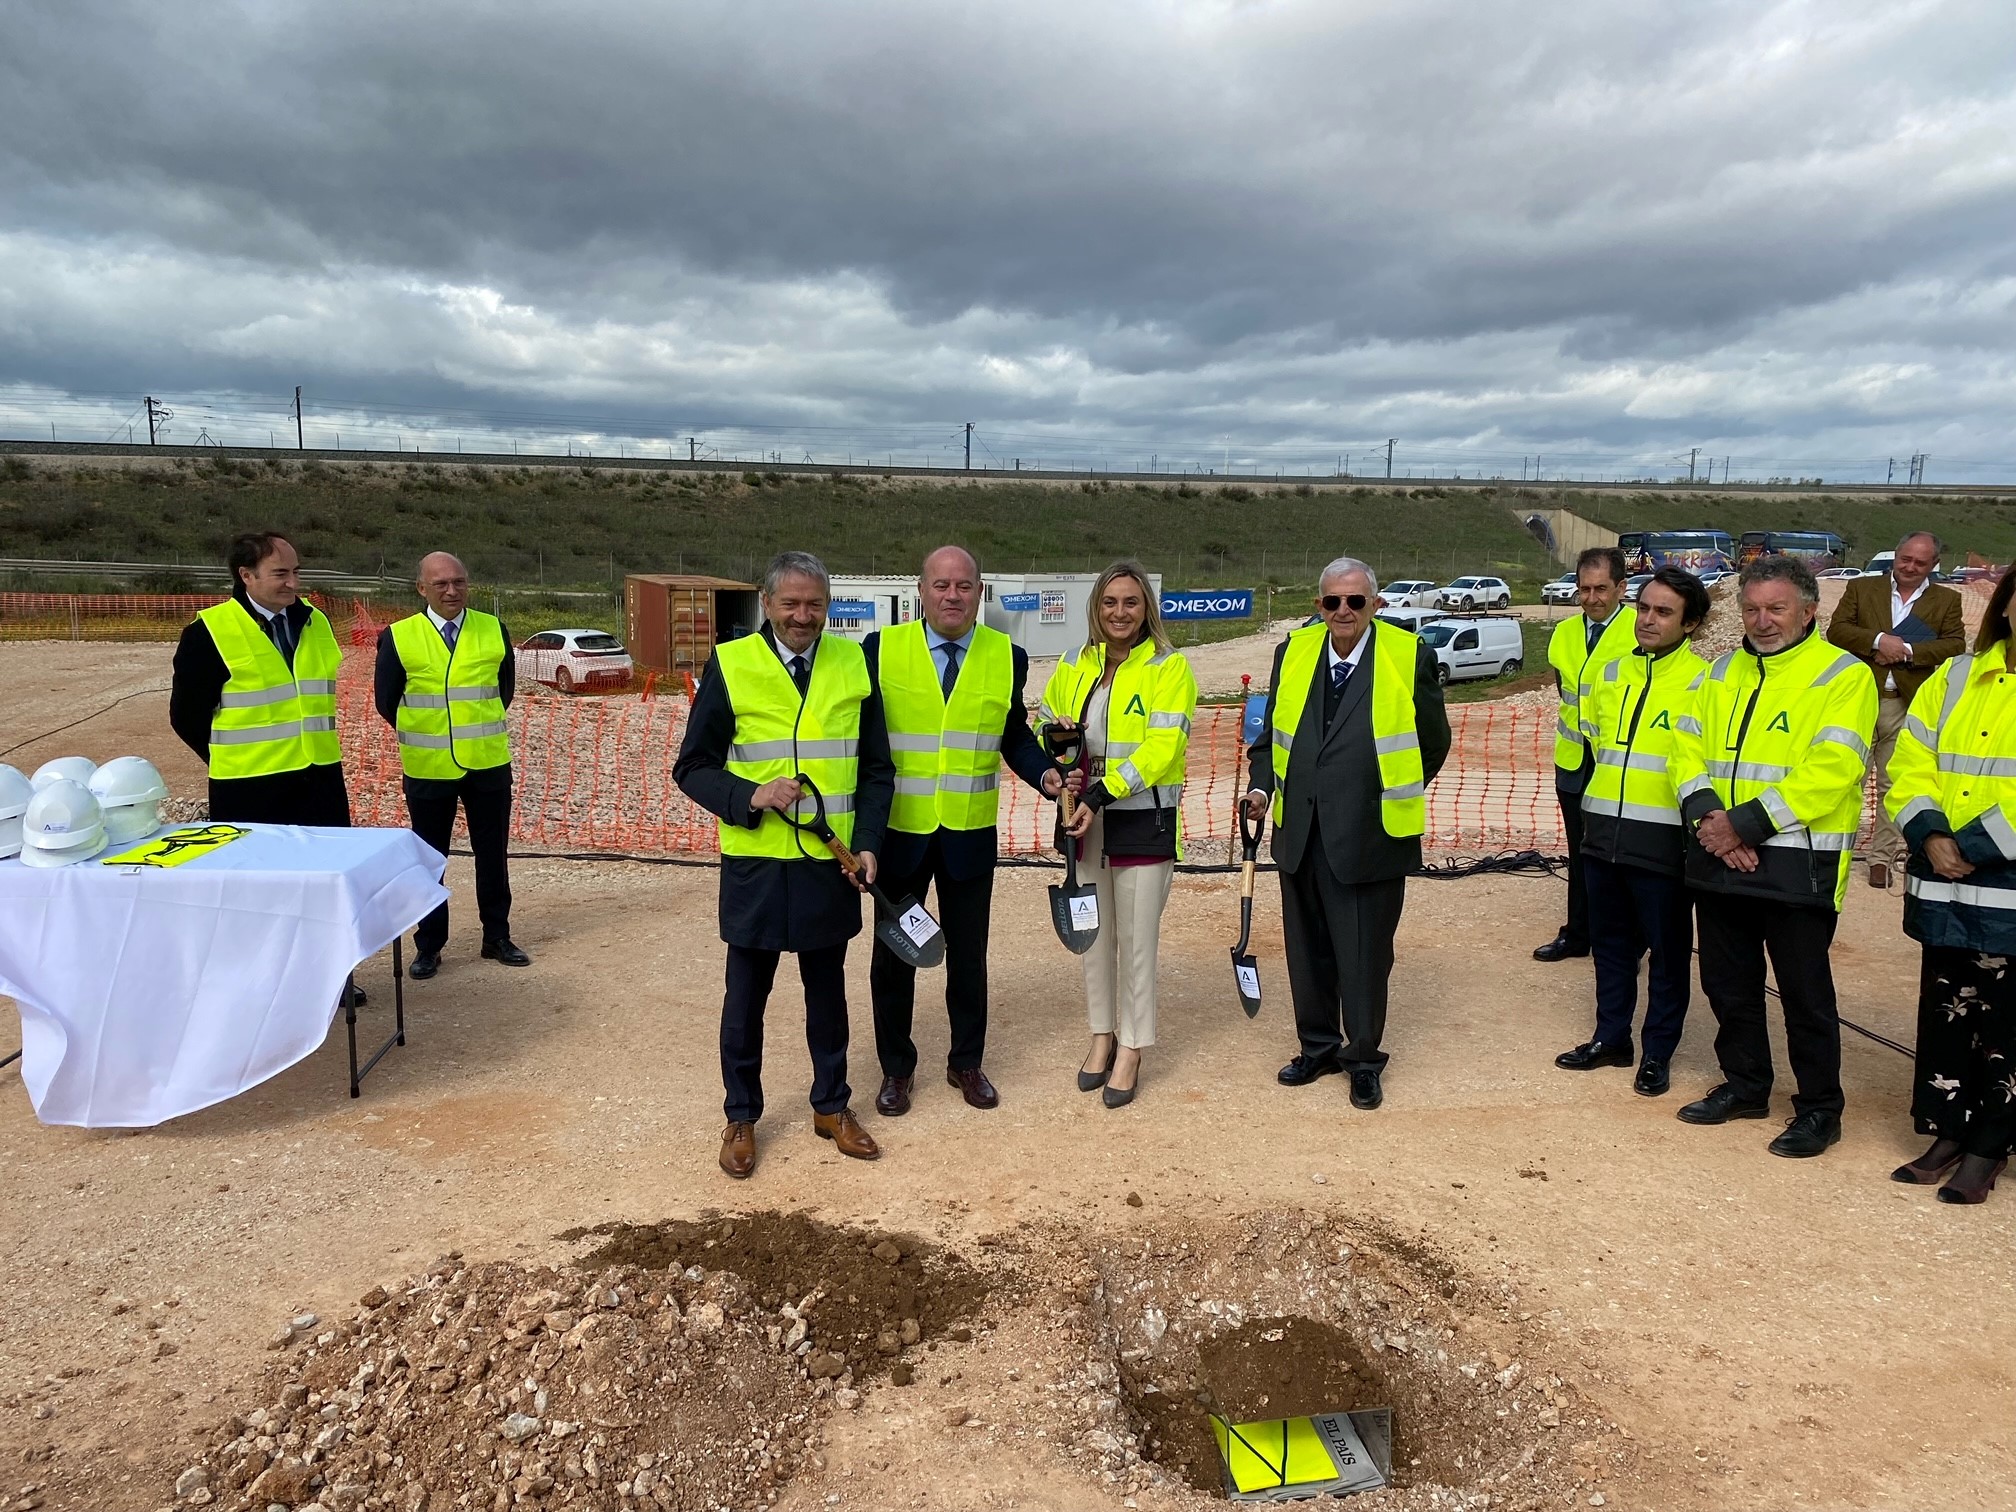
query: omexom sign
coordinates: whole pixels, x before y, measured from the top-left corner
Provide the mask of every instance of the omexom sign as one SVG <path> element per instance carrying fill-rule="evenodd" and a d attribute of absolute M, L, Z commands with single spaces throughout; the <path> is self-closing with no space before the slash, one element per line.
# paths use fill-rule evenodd
<path fill-rule="evenodd" d="M 1251 618 L 1253 611 L 1253 590 L 1211 590 L 1165 591 L 1161 600 L 1161 615 L 1166 620 L 1234 619 Z"/>

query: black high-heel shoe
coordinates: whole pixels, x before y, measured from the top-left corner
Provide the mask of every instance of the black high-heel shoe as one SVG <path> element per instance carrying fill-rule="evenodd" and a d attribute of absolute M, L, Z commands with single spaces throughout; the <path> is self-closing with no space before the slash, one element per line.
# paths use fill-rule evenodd
<path fill-rule="evenodd" d="M 1089 1072 L 1081 1068 L 1077 1074 L 1077 1088 L 1082 1092 L 1091 1092 L 1104 1086 L 1117 1058 L 1118 1046 L 1116 1037 L 1110 1054 L 1103 1068 L 1096 1072 Z"/>
<path fill-rule="evenodd" d="M 1947 1184 L 1939 1188 L 1936 1197 L 1943 1203 L 1974 1205 L 1984 1202 L 2007 1164 L 2007 1160 L 1967 1154 L 1960 1162 L 1958 1170 Z"/>
<path fill-rule="evenodd" d="M 1102 1093 L 1102 1101 L 1107 1109 L 1116 1109 L 1125 1106 L 1133 1101 L 1139 1089 L 1141 1073 L 1141 1060 L 1137 1057 L 1135 1069 L 1134 1085 L 1124 1089 L 1113 1086 L 1109 1081 Z M 1109 1062 L 1108 1075 L 1110 1076 L 1113 1064 Z M 1117 1064 L 1117 1047 L 1115 1060 Z"/>
<path fill-rule="evenodd" d="M 1963 1152 L 1958 1141 L 1938 1138 L 1919 1158 L 1893 1170 L 1891 1179 L 1899 1183 L 1923 1185 L 1936 1185 L 1946 1173 L 1960 1161 Z"/>

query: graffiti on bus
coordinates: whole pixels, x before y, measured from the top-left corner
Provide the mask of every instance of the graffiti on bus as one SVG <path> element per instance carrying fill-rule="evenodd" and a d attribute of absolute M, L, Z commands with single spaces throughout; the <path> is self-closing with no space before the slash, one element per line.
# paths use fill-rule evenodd
<path fill-rule="evenodd" d="M 1736 543 L 1728 532 L 1704 529 L 1633 532 L 1620 534 L 1618 544 L 1624 555 L 1628 571 L 1633 574 L 1652 572 L 1669 565 L 1696 573 L 1733 568 L 1736 564 Z"/>
<path fill-rule="evenodd" d="M 1842 537 L 1831 532 L 1815 531 L 1746 531 L 1741 536 L 1738 551 L 1739 566 L 1766 555 L 1781 554 L 1799 559 L 1813 572 L 1846 566 L 1846 545 Z"/>

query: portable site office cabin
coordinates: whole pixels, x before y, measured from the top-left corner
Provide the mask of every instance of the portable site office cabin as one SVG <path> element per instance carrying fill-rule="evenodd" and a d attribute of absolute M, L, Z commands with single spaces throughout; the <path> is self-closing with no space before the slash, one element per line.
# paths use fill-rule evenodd
<path fill-rule="evenodd" d="M 1086 642 L 1087 607 L 1098 573 L 983 573 L 985 591 L 981 622 L 1010 636 L 1033 657 L 1057 656 Z M 1162 590 L 1162 575 L 1150 573 L 1149 590 L 1159 601 Z"/>
<path fill-rule="evenodd" d="M 637 666 L 662 672 L 689 671 L 696 674 L 704 667 L 717 642 L 760 629 L 762 618 L 757 588 L 750 583 L 698 575 L 632 574 L 625 578 L 625 642 Z"/>
<path fill-rule="evenodd" d="M 871 632 L 884 630 L 920 617 L 921 611 L 916 576 L 886 574 L 882 575 L 836 575 L 832 577 L 827 630 L 859 641 Z"/>

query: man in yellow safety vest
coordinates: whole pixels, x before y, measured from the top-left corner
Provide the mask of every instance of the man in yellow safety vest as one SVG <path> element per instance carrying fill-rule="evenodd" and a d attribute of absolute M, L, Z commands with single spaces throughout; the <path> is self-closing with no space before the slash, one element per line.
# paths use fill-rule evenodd
<path fill-rule="evenodd" d="M 766 624 L 760 633 L 718 645 L 699 682 L 673 776 L 683 793 L 717 817 L 720 854 L 719 931 L 729 950 L 719 1044 L 727 1120 L 718 1161 L 730 1177 L 747 1178 L 755 1166 L 755 1125 L 765 1109 L 761 1078 L 764 1011 L 782 952 L 797 953 L 806 1006 L 806 1035 L 813 1059 L 813 1130 L 849 1157 L 875 1160 L 880 1148 L 851 1111 L 847 1071 L 848 1017 L 844 972 L 847 943 L 862 927 L 861 895 L 824 842 L 783 818 L 812 819 L 816 808 L 797 778 L 811 778 L 834 834 L 857 855 L 867 882 L 876 876 L 894 786 L 887 742 L 860 645 L 824 631 L 830 599 L 830 576 L 816 555 L 787 550 L 771 560 L 760 593 Z"/>
<path fill-rule="evenodd" d="M 1678 1114 L 1693 1125 L 1768 1117 L 1773 1068 L 1766 1018 L 1765 958 L 1769 955 L 1783 1009 L 1788 1054 L 1795 1077 L 1794 1118 L 1768 1148 L 1786 1157 L 1817 1157 L 1841 1137 L 1840 1028 L 1829 954 L 1848 877 L 1877 713 L 1877 689 L 1869 667 L 1816 633 L 1818 586 L 1810 570 L 1796 558 L 1771 554 L 1745 565 L 1740 576 L 1744 643 L 1715 661 L 1696 696 L 1695 726 L 1681 729 L 1671 763 L 1689 839 L 1684 872 L 1696 895 L 1700 980 L 1717 1020 L 1716 1054 L 1725 1080 Z"/>
<path fill-rule="evenodd" d="M 217 822 L 346 827 L 351 823 L 336 719 L 336 679 L 343 656 L 327 617 L 301 597 L 299 557 L 290 542 L 274 531 L 234 538 L 227 559 L 233 580 L 232 597 L 202 612 L 182 633 L 173 661 L 168 719 L 175 733 L 209 766 L 209 818 Z"/>
<path fill-rule="evenodd" d="M 467 821 L 482 934 L 481 956 L 508 966 L 527 966 L 531 958 L 510 939 L 511 900 L 507 855 L 512 806 L 512 768 L 505 716 L 515 693 L 515 660 L 507 630 L 499 618 L 468 607 L 469 577 L 462 561 L 447 552 L 434 552 L 422 559 L 415 582 L 425 610 L 389 625 L 378 637 L 374 687 L 374 706 L 397 734 L 405 797 L 415 834 L 445 857 L 450 847 L 458 802 Z M 425 980 L 437 974 L 448 931 L 448 905 L 443 903 L 416 928 L 410 977 Z"/>
<path fill-rule="evenodd" d="M 1595 1033 L 1590 1040 L 1556 1057 L 1556 1066 L 1577 1071 L 1632 1064 L 1639 961 L 1649 953 L 1648 1005 L 1634 1090 L 1644 1096 L 1661 1096 L 1670 1086 L 1669 1061 L 1679 1042 L 1689 1001 L 1692 972 L 1693 906 L 1683 880 L 1684 833 L 1670 760 L 1680 731 L 1692 727 L 1695 694 L 1709 667 L 1688 643 L 1711 607 L 1707 591 L 1694 574 L 1672 566 L 1660 568 L 1642 590 L 1634 617 L 1636 650 L 1606 663 L 1583 682 L 1578 699 L 1581 731 L 1595 761 L 1582 801 L 1584 826 L 1582 861 L 1587 882 L 1597 1004 Z"/>
<path fill-rule="evenodd" d="M 1622 611 L 1627 575 L 1623 554 L 1617 547 L 1597 547 L 1582 551 L 1577 560 L 1577 592 L 1582 612 L 1557 624 L 1549 640 L 1548 657 L 1560 701 L 1554 745 L 1554 778 L 1568 855 L 1568 908 L 1566 921 L 1553 940 L 1533 950 L 1534 959 L 1552 962 L 1590 954 L 1588 893 L 1582 865 L 1583 825 L 1581 797 L 1593 770 L 1593 757 L 1582 735 L 1578 707 L 1579 688 L 1608 662 L 1635 648 L 1634 616 Z"/>
<path fill-rule="evenodd" d="M 951 1030 L 946 1078 L 975 1109 L 997 1107 L 998 1093 L 982 1067 L 988 1012 L 987 959 L 1002 764 L 1050 798 L 1061 790 L 1062 776 L 1031 731 L 1023 700 L 1028 654 L 999 631 L 978 624 L 983 588 L 976 559 L 962 547 L 947 545 L 926 557 L 918 582 L 923 617 L 867 636 L 862 646 L 886 728 L 895 772 L 894 800 L 881 859 L 885 893 L 922 900 L 934 884 L 946 946 L 946 1001 Z M 909 1110 L 918 1056 L 912 1033 L 916 970 L 878 940 L 872 955 L 870 975 L 877 1051 L 884 1077 L 874 1104 L 878 1113 L 897 1117 Z"/>

